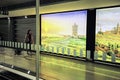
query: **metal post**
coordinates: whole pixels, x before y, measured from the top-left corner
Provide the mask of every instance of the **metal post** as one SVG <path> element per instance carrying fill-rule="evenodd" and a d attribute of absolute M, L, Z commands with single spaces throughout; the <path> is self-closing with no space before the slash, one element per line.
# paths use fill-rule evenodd
<path fill-rule="evenodd" d="M 8 19 L 8 36 L 7 40 L 10 41 L 11 40 L 10 35 L 11 37 L 10 33 L 11 35 L 11 28 L 10 30 L 11 25 L 10 27 L 11 22 L 9 16 Z"/>
<path fill-rule="evenodd" d="M 40 61 L 39 63 L 40 56 L 40 52 L 39 54 L 40 50 L 39 52 L 40 47 L 39 49 L 40 41 L 40 19 L 39 12 L 40 0 L 36 0 L 36 80 L 39 80 L 39 73 Z"/>

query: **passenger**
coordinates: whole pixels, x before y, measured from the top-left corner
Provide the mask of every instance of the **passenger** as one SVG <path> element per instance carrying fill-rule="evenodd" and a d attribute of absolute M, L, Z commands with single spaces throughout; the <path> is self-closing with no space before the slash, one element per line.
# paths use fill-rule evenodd
<path fill-rule="evenodd" d="M 29 29 L 27 32 L 27 34 L 25 36 L 24 42 L 28 44 L 26 46 L 27 50 L 27 54 L 30 55 L 31 55 L 31 44 L 34 44 L 34 41 L 32 31 Z M 29 48 L 28 46 L 29 43 Z M 29 54 L 29 52 L 30 52 L 30 53 Z"/>

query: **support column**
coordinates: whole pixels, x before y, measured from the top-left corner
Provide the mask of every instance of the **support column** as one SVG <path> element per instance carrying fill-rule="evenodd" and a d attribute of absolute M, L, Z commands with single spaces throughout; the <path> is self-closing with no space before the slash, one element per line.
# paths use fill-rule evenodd
<path fill-rule="evenodd" d="M 40 62 L 39 63 L 40 57 L 40 47 L 39 49 L 40 41 L 40 19 L 39 12 L 40 0 L 36 0 L 36 80 L 39 80 L 39 74 Z"/>
<path fill-rule="evenodd" d="M 8 39 L 6 40 L 10 41 L 11 39 L 10 35 L 11 37 L 11 28 L 10 24 L 11 26 L 11 21 L 9 17 L 8 18 Z"/>
<path fill-rule="evenodd" d="M 87 55 L 89 54 L 90 56 L 90 58 L 93 62 L 94 61 L 94 57 L 95 45 L 95 30 L 96 22 L 95 24 L 96 20 L 96 10 L 94 9 L 90 9 L 89 11 L 88 9 L 87 20 L 87 50 L 90 51 L 90 55 L 89 52 Z"/>

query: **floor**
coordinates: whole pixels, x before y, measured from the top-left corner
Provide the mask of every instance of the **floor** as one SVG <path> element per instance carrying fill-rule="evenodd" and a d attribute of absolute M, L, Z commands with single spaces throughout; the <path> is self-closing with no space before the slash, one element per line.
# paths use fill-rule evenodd
<path fill-rule="evenodd" d="M 24 77 L 13 73 L 2 69 L 0 69 L 0 80 L 31 80 L 29 79 L 28 79 Z"/>
<path fill-rule="evenodd" d="M 40 75 L 43 79 L 48 80 L 120 80 L 120 67 L 115 67 L 109 66 L 98 64 L 93 63 L 89 62 L 75 60 L 63 58 L 54 56 L 46 55 L 41 54 L 40 59 Z M 0 57 L 0 61 L 17 66 L 23 68 L 33 71 L 35 71 L 35 57 L 34 52 L 32 56 L 27 55 L 25 51 L 22 52 L 22 55 L 14 55 L 14 51 L 13 53 L 10 49 L 9 51 L 5 51 L 3 54 L 1 51 Z"/>

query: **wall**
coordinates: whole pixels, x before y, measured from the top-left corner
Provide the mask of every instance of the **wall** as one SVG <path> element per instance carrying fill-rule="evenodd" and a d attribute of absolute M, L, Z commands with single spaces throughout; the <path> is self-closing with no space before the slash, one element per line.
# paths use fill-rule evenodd
<path fill-rule="evenodd" d="M 2 39 L 7 40 L 8 40 L 8 30 L 9 32 L 8 20 L 6 19 L 0 19 L 0 34 L 2 37 Z"/>
<path fill-rule="evenodd" d="M 34 40 L 35 41 L 36 34 L 35 36 L 36 31 L 35 26 L 36 26 L 35 21 L 35 17 L 31 17 L 33 18 L 23 18 L 13 19 L 17 22 L 14 24 L 16 26 L 15 31 L 16 29 L 16 34 L 15 32 L 16 37 L 16 41 L 23 42 L 24 42 L 25 36 L 27 32 L 28 29 L 31 29 L 33 34 Z"/>

